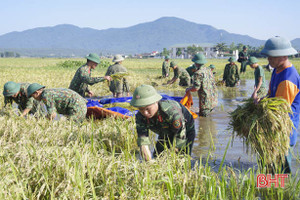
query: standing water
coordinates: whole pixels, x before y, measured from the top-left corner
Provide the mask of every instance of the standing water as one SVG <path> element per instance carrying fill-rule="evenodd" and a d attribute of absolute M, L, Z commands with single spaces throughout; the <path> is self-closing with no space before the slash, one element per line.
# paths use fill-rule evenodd
<path fill-rule="evenodd" d="M 254 87 L 254 80 L 241 80 L 240 85 L 234 88 L 218 87 L 218 106 L 206 117 L 199 117 L 195 119 L 196 135 L 192 152 L 192 156 L 196 158 L 206 158 L 209 154 L 211 157 L 209 163 L 216 171 L 219 168 L 226 150 L 226 146 L 230 142 L 232 134 L 232 130 L 228 130 L 230 118 L 228 113 L 234 111 L 238 105 L 243 104 L 242 100 L 251 97 Z M 257 167 L 256 157 L 250 154 L 251 150 L 247 153 L 245 144 L 243 146 L 243 141 L 239 138 L 234 138 L 227 150 L 226 156 L 224 164 L 240 170 L 246 170 L 251 167 Z M 298 128 L 298 134 L 297 143 L 294 149 L 294 155 L 292 161 L 292 172 L 294 175 L 296 171 L 300 166 L 299 160 L 300 146 L 299 144 L 300 140 L 299 134 L 300 130 Z M 193 111 L 198 111 L 199 100 L 196 92 L 193 92 L 193 98 L 194 104 L 192 108 Z M 167 91 L 159 91 L 171 96 L 184 96 L 184 91 L 179 91 L 173 92 Z"/>

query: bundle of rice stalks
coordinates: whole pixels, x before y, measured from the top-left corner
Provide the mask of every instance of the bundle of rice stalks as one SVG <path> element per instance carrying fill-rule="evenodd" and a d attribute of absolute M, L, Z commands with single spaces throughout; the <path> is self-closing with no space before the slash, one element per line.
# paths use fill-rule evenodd
<path fill-rule="evenodd" d="M 255 105 L 252 98 L 245 100 L 245 104 L 238 106 L 236 110 L 230 113 L 231 120 L 229 124 L 233 130 L 233 136 L 241 137 L 246 145 L 247 151 L 251 145 L 252 152 L 256 152 L 265 164 L 280 164 L 285 161 L 284 157 L 289 148 L 289 136 L 293 127 L 293 124 L 288 114 L 292 112 L 290 107 L 285 99 L 277 98 L 266 98 L 261 100 L 259 104 Z"/>
<path fill-rule="evenodd" d="M 216 80 L 216 85 L 219 86 L 224 86 L 225 84 L 222 80 L 218 80 L 217 82 Z"/>
<path fill-rule="evenodd" d="M 119 73 L 112 74 L 111 77 L 113 80 L 121 81 L 123 77 L 124 78 L 126 76 L 130 75 L 129 74 L 128 72 L 117 72 Z"/>
<path fill-rule="evenodd" d="M 134 107 L 129 104 L 130 103 L 125 102 L 123 103 L 119 103 L 105 104 L 104 103 L 103 108 L 118 107 L 120 107 L 128 109 L 130 111 L 134 111 L 138 109 Z"/>

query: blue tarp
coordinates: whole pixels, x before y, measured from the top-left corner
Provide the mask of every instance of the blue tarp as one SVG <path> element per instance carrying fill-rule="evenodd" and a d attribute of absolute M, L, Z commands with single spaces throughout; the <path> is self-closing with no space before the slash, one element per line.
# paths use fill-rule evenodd
<path fill-rule="evenodd" d="M 126 102 L 130 103 L 132 97 L 122 97 L 120 98 L 107 98 L 99 100 L 95 100 L 87 99 L 88 100 L 87 107 L 95 107 L 93 106 L 99 107 L 103 107 L 104 104 L 120 103 L 124 103 Z M 128 110 L 128 109 L 120 107 L 110 107 L 112 108 L 107 108 L 105 109 L 120 113 L 124 115 L 133 116 L 135 115 L 137 111 L 133 112 Z M 164 100 L 173 100 L 179 102 L 183 98 L 181 97 L 173 97 L 163 94 L 161 94 L 163 98 L 161 99 Z"/>

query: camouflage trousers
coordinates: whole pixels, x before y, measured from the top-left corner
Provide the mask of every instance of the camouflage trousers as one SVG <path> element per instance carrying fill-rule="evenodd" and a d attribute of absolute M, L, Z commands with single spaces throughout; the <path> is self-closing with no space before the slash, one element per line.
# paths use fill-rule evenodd
<path fill-rule="evenodd" d="M 76 106 L 70 107 L 67 111 L 66 117 L 74 121 L 75 122 L 80 123 L 86 118 L 87 108 L 86 103 L 84 102 L 79 102 Z"/>
<path fill-rule="evenodd" d="M 208 98 L 207 94 L 202 93 L 199 89 L 198 91 L 199 105 L 199 115 L 205 117 L 211 112 L 212 112 L 215 107 L 217 106 L 218 102 L 218 94 L 216 90 L 213 94 L 212 92 Z"/>

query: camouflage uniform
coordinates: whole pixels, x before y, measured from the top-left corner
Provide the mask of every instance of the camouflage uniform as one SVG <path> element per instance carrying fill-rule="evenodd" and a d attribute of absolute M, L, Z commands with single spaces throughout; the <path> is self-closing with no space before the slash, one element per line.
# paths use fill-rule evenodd
<path fill-rule="evenodd" d="M 259 81 L 259 77 L 262 77 L 262 83 L 259 90 L 257 91 L 257 95 L 260 99 L 261 98 L 267 95 L 268 90 L 265 83 L 265 77 L 263 68 L 260 66 L 259 66 L 255 69 L 254 73 L 255 79 L 255 85 L 257 88 Z"/>
<path fill-rule="evenodd" d="M 74 121 L 79 123 L 83 121 L 86 117 L 87 108 L 86 104 L 86 100 L 77 93 L 69 89 L 59 88 L 57 89 L 44 89 L 41 95 L 41 100 L 46 106 L 48 114 L 49 115 L 53 114 L 54 112 L 65 115 L 69 118 L 74 120 Z"/>
<path fill-rule="evenodd" d="M 241 74 L 242 72 L 246 72 L 247 60 L 247 56 L 248 56 L 247 52 L 241 51 L 239 54 L 239 61 L 241 62 L 241 66 L 240 70 Z"/>
<path fill-rule="evenodd" d="M 226 64 L 224 71 L 223 77 L 223 81 L 225 81 L 226 87 L 234 87 L 235 85 L 239 80 L 238 66 L 235 64 L 231 65 L 229 62 L 228 64 Z"/>
<path fill-rule="evenodd" d="M 169 76 L 169 64 L 170 66 L 169 62 L 165 61 L 164 61 L 162 65 L 162 75 L 163 77 L 167 77 L 167 73 Z"/>
<path fill-rule="evenodd" d="M 184 106 L 179 103 L 175 101 L 169 100 L 164 101 L 160 100 L 158 103 L 159 108 L 157 113 L 153 118 L 148 119 L 138 112 L 136 116 L 136 126 L 138 137 L 138 141 L 137 139 L 138 146 L 150 145 L 149 130 L 150 130 L 158 134 L 158 140 L 156 144 L 156 148 L 154 154 L 154 158 L 164 150 L 164 144 L 170 149 L 170 142 L 172 146 L 175 141 L 175 147 L 191 154 L 191 152 L 195 135 L 194 119 L 188 110 Z"/>
<path fill-rule="evenodd" d="M 177 66 L 176 70 L 175 68 L 174 71 L 174 78 L 177 78 L 175 79 L 179 78 L 180 80 L 179 85 L 182 86 L 189 86 L 191 81 L 191 79 L 187 71 L 184 69 Z"/>
<path fill-rule="evenodd" d="M 31 109 L 29 113 L 31 114 L 35 114 L 37 112 L 41 112 L 41 109 L 40 102 L 36 100 L 32 97 L 28 98 L 27 95 L 27 89 L 30 84 L 31 83 L 20 83 L 20 92 L 16 98 L 5 96 L 4 98 L 4 102 L 5 106 L 8 104 L 12 105 L 13 101 L 17 104 L 18 104 L 18 108 L 20 111 L 21 112 L 26 109 Z"/>
<path fill-rule="evenodd" d="M 194 73 L 198 70 L 197 66 L 194 64 L 192 65 L 187 68 L 186 69 L 186 70 L 190 76 L 191 78 L 191 83 L 193 83 L 193 77 Z"/>
<path fill-rule="evenodd" d="M 199 70 L 194 73 L 194 80 L 193 87 L 197 89 L 198 90 L 199 104 L 199 115 L 202 116 L 206 116 L 217 106 L 218 100 L 218 95 L 217 88 L 216 86 L 214 77 L 211 70 L 204 66 L 201 66 Z"/>
<path fill-rule="evenodd" d="M 85 65 L 83 65 L 77 70 L 70 84 L 69 89 L 70 89 L 76 92 L 82 96 L 84 97 L 85 96 L 85 92 L 89 92 L 88 85 L 92 85 L 96 83 L 101 82 L 105 80 L 103 77 L 91 77 L 91 71 L 89 70 L 89 66 Z"/>
<path fill-rule="evenodd" d="M 110 84 L 109 88 L 112 93 L 121 93 L 125 92 L 128 93 L 129 91 L 129 86 L 127 81 L 126 78 L 123 78 L 123 83 L 122 85 L 121 81 L 116 80 L 112 80 L 110 83 Z M 105 75 L 106 76 L 110 76 L 116 73 L 123 72 L 127 72 L 127 69 L 121 65 L 117 63 L 116 64 L 109 66 Z"/>

